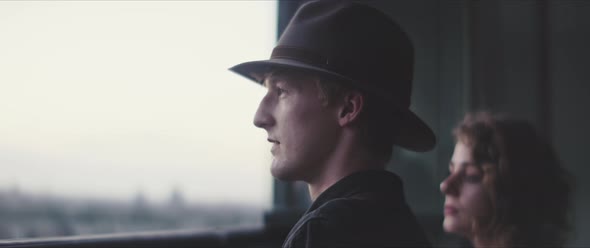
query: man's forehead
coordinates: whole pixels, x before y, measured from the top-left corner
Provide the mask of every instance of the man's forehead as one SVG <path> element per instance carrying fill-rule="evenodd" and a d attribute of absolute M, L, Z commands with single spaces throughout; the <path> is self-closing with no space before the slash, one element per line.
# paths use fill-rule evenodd
<path fill-rule="evenodd" d="M 305 81 L 314 81 L 318 79 L 317 76 L 311 74 L 306 72 L 293 70 L 283 69 L 275 70 L 261 74 L 256 76 L 256 79 L 260 82 L 265 86 L 268 86 L 269 83 L 275 83 L 279 81 L 283 81 L 287 83 L 294 83 L 299 84 Z"/>

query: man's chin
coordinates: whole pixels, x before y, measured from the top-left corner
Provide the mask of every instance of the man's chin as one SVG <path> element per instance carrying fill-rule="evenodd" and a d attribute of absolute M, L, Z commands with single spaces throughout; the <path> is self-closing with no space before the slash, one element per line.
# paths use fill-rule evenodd
<path fill-rule="evenodd" d="M 292 181 L 301 180 L 301 179 L 297 177 L 295 172 L 286 167 L 276 163 L 273 161 L 271 168 L 271 175 L 275 178 L 281 181 Z"/>
<path fill-rule="evenodd" d="M 289 173 L 278 172 L 275 170 L 271 170 L 271 175 L 275 178 L 281 181 L 294 181 L 298 180 L 296 179 L 291 175 L 287 174 Z"/>

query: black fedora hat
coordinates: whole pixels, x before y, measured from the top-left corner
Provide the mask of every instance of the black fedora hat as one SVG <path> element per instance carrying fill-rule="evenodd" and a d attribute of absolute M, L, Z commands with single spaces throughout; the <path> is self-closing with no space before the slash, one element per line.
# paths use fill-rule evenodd
<path fill-rule="evenodd" d="M 409 109 L 411 95 L 414 58 L 412 43 L 404 31 L 384 13 L 367 5 L 346 1 L 321 0 L 306 3 L 299 8 L 281 36 L 269 59 L 242 63 L 229 69 L 256 82 L 256 76 L 276 68 L 290 68 L 308 71 L 349 84 L 376 97 L 391 106 L 391 113 L 382 114 L 395 114 L 395 120 L 399 130 L 395 130 L 394 144 L 413 151 L 429 151 L 435 146 L 436 139 L 431 129 Z"/>

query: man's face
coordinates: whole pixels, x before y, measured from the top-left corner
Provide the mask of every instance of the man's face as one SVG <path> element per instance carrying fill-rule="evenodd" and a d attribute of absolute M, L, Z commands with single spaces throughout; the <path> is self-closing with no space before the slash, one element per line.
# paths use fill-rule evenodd
<path fill-rule="evenodd" d="M 267 131 L 269 142 L 273 143 L 271 151 L 273 158 L 271 168 L 272 176 L 282 180 L 301 180 L 309 182 L 320 173 L 327 159 L 331 156 L 336 144 L 339 128 L 336 107 L 326 105 L 320 98 L 319 90 L 313 78 L 298 75 L 274 74 L 265 78 L 264 83 L 268 90 L 261 102 L 254 118 L 254 125 Z"/>

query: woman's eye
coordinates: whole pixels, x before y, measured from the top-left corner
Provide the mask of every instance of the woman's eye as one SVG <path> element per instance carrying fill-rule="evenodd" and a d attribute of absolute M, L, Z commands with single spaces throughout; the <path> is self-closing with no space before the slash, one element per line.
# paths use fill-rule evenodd
<path fill-rule="evenodd" d="M 481 175 L 466 175 L 464 178 L 465 181 L 471 183 L 478 183 L 482 181 L 483 176 Z"/>
<path fill-rule="evenodd" d="M 280 88 L 277 87 L 276 90 L 277 95 L 279 96 L 283 95 L 286 91 L 284 89 Z"/>

